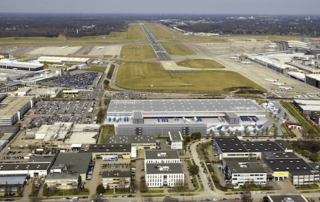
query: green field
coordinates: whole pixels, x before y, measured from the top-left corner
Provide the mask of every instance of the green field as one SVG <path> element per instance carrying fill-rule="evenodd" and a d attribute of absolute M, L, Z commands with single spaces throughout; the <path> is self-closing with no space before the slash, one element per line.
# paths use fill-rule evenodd
<path fill-rule="evenodd" d="M 105 67 L 97 66 L 89 66 L 91 67 L 85 70 L 90 71 L 94 71 L 103 73 L 104 72 L 106 68 Z"/>
<path fill-rule="evenodd" d="M 127 61 L 124 65 L 120 66 L 118 70 L 116 83 L 118 86 L 123 88 L 141 91 L 159 92 L 180 93 L 199 93 L 216 94 L 227 93 L 229 92 L 222 89 L 233 87 L 240 87 L 248 86 L 258 90 L 265 91 L 262 87 L 235 72 L 227 71 L 196 71 L 192 73 L 171 73 L 171 77 L 168 73 L 164 72 L 159 63 L 145 62 L 135 62 Z M 179 85 L 191 84 L 193 86 L 181 86 Z M 153 85 L 153 87 L 149 86 Z"/>
<path fill-rule="evenodd" d="M 113 135 L 115 134 L 114 127 L 113 125 L 106 125 L 102 127 L 102 132 L 101 137 L 99 143 L 103 144 L 106 143 L 106 139 L 107 135 Z"/>
<path fill-rule="evenodd" d="M 122 47 L 120 56 L 121 58 L 130 59 L 149 59 L 156 58 L 156 56 L 153 50 L 150 45 L 126 45 Z"/>
<path fill-rule="evenodd" d="M 225 67 L 216 61 L 214 60 L 197 59 L 190 60 L 190 59 L 188 60 L 184 60 L 180 62 L 177 63 L 177 65 L 189 67 L 194 68 L 225 68 Z"/>
<path fill-rule="evenodd" d="M 184 45 L 181 43 L 162 43 L 163 48 L 166 49 L 167 52 L 172 55 L 191 55 L 195 54 L 194 52 L 189 49 Z"/>
<path fill-rule="evenodd" d="M 129 25 L 128 32 L 125 33 L 125 39 L 130 40 L 147 40 L 147 39 L 139 23 L 132 23 L 130 24 Z"/>

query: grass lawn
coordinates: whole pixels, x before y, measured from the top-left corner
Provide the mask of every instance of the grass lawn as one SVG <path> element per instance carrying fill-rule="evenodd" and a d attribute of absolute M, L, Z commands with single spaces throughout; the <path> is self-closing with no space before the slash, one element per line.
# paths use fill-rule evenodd
<path fill-rule="evenodd" d="M 191 55 L 195 54 L 194 52 L 189 49 L 184 45 L 181 43 L 162 43 L 163 48 L 166 49 L 167 52 L 172 55 Z"/>
<path fill-rule="evenodd" d="M 8 37 L 0 38 L 0 43 L 17 42 L 15 43 L 32 42 L 61 42 L 65 41 L 65 39 L 64 37 L 60 35 L 59 37 Z M 30 46 L 30 45 L 31 44 L 27 45 Z"/>
<path fill-rule="evenodd" d="M 216 61 L 214 60 L 197 59 L 190 60 L 190 59 L 188 60 L 184 60 L 180 62 L 177 63 L 177 65 L 189 67 L 194 68 L 225 68 L 225 67 Z"/>
<path fill-rule="evenodd" d="M 126 61 L 126 63 L 118 68 L 117 79 L 116 84 L 120 87 L 133 90 L 155 92 L 185 93 L 203 93 L 214 94 L 229 93 L 223 89 L 232 87 L 247 86 L 253 87 L 255 89 L 265 91 L 265 89 L 241 75 L 235 72 L 227 71 L 196 71 L 192 73 L 173 73 L 169 74 L 164 72 L 159 63 L 147 62 L 136 62 Z M 192 86 L 181 86 L 181 84 L 192 84 Z M 153 87 L 149 86 L 153 85 Z"/>
<path fill-rule="evenodd" d="M 88 189 L 76 189 L 75 191 L 71 190 L 50 190 L 50 196 L 65 196 L 80 195 L 88 195 L 90 194 Z"/>
<path fill-rule="evenodd" d="M 140 192 L 143 194 L 156 193 L 164 193 L 164 190 L 149 190 L 145 192 Z"/>
<path fill-rule="evenodd" d="M 120 55 L 121 58 L 130 59 L 149 59 L 156 58 L 156 56 L 153 50 L 150 45 L 126 45 L 122 47 Z"/>
<path fill-rule="evenodd" d="M 115 134 L 114 127 L 113 125 L 105 125 L 107 126 L 103 126 L 102 129 L 102 135 L 100 139 L 99 143 L 103 144 L 106 143 L 106 136 L 109 135 L 113 135 Z"/>
<path fill-rule="evenodd" d="M 132 23 L 130 24 L 129 25 L 128 32 L 125 33 L 125 39 L 132 40 L 147 40 L 147 39 L 139 23 Z"/>
<path fill-rule="evenodd" d="M 307 185 L 302 185 L 298 188 L 295 189 L 299 190 L 306 190 L 315 189 L 319 189 L 319 186 L 316 184 L 311 184 Z"/>
<path fill-rule="evenodd" d="M 86 41 L 101 41 L 118 40 L 124 40 L 123 35 L 124 37 L 125 32 L 112 32 L 108 35 L 101 35 L 95 36 L 77 37 L 71 37 L 67 38 L 68 43 L 69 42 Z"/>
<path fill-rule="evenodd" d="M 104 72 L 106 68 L 105 67 L 97 66 L 89 66 L 91 67 L 85 70 L 90 71 L 94 71 L 103 73 Z"/>

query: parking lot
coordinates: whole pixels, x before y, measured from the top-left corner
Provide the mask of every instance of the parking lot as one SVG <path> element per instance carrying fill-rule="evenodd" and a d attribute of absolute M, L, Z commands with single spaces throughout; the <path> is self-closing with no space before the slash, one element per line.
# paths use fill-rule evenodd
<path fill-rule="evenodd" d="M 36 104 L 36 108 L 28 117 L 26 121 L 24 121 L 24 125 L 29 124 L 33 124 L 36 126 L 47 125 L 51 125 L 57 122 L 74 122 L 78 124 L 90 124 L 95 123 L 97 118 L 94 113 L 95 113 L 95 101 L 89 100 L 91 101 L 40 101 Z"/>
<path fill-rule="evenodd" d="M 86 89 L 92 89 L 94 85 L 95 87 L 97 84 L 97 83 L 102 75 L 102 73 L 96 72 L 84 72 L 80 73 L 76 73 L 61 77 L 47 82 L 50 85 L 52 85 L 67 88 Z"/>

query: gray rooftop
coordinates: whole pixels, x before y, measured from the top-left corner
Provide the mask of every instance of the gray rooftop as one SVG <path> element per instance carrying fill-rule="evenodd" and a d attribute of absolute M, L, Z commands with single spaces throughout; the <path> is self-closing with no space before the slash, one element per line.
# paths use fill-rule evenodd
<path fill-rule="evenodd" d="M 18 126 L 0 126 L 0 134 L 13 134 L 17 129 L 18 128 L 20 127 Z"/>
<path fill-rule="evenodd" d="M 205 127 L 206 129 L 206 125 L 202 122 L 200 123 L 192 123 L 178 124 L 166 123 L 148 124 L 120 124 L 118 125 L 118 129 L 121 128 L 134 128 L 138 127 L 149 128 L 147 127 L 155 128 L 172 127 L 178 127 L 183 128 L 181 127 L 186 127 L 186 126 L 190 128 L 191 127 Z"/>
<path fill-rule="evenodd" d="M 223 152 L 248 152 L 246 148 L 242 145 L 241 141 L 237 138 L 215 138 L 215 140 L 218 146 L 221 150 Z"/>
<path fill-rule="evenodd" d="M 310 175 L 314 169 L 307 163 L 302 159 L 298 158 L 299 159 L 265 159 L 265 161 L 270 168 L 273 172 L 279 172 L 286 171 L 293 175 Z"/>
<path fill-rule="evenodd" d="M 273 195 L 267 195 L 270 201 L 271 202 L 284 202 L 286 201 L 285 198 L 290 198 L 295 202 L 308 202 L 308 201 L 303 195 L 297 194 L 275 194 Z"/>
<path fill-rule="evenodd" d="M 5 177 L 0 177 L 0 185 L 5 185 L 7 183 L 9 185 L 19 185 L 17 184 L 23 185 L 26 178 L 26 176 L 7 176 Z"/>
<path fill-rule="evenodd" d="M 107 171 L 103 172 L 102 177 L 103 178 L 118 177 L 131 177 L 131 172 L 127 171 L 114 170 L 112 171 L 107 172 L 109 171 Z"/>
<path fill-rule="evenodd" d="M 141 143 L 156 143 L 156 136 L 148 135 L 138 135 L 140 136 L 134 135 L 108 135 L 106 138 L 106 143 L 109 144 L 124 144 Z"/>
<path fill-rule="evenodd" d="M 108 108 L 107 113 L 118 112 L 125 112 L 142 111 L 143 115 L 149 112 L 162 112 L 169 111 L 186 112 L 191 111 L 214 112 L 238 112 L 261 111 L 265 111 L 257 103 L 252 100 L 244 99 L 177 99 L 173 100 L 112 100 Z"/>
<path fill-rule="evenodd" d="M 145 173 L 148 174 L 184 174 L 181 163 L 169 163 L 171 164 L 166 163 L 160 164 L 162 163 L 159 163 L 155 164 L 146 164 L 146 169 Z"/>
<path fill-rule="evenodd" d="M 267 151 L 269 152 L 262 152 L 263 157 L 267 159 L 297 159 L 300 157 L 298 157 L 292 152 L 285 152 L 281 151 L 277 152 L 271 152 Z"/>
<path fill-rule="evenodd" d="M 141 111 L 134 111 L 133 114 L 133 118 L 136 119 L 142 119 L 142 115 Z"/>
<path fill-rule="evenodd" d="M 178 130 L 178 132 L 169 132 L 171 131 L 168 132 L 170 140 L 173 141 L 183 141 L 183 139 L 181 134 Z"/>
<path fill-rule="evenodd" d="M 90 145 L 88 150 L 87 151 L 83 150 L 80 150 L 80 153 L 89 152 L 131 152 L 131 144 L 127 143 L 129 144 L 92 144 Z"/>
<path fill-rule="evenodd" d="M 46 179 L 78 179 L 80 175 L 80 173 L 69 173 L 62 171 L 64 172 L 58 173 L 51 173 L 46 176 Z M 83 178 L 82 180 L 84 180 Z"/>
<path fill-rule="evenodd" d="M 34 162 L 49 163 L 53 162 L 53 161 L 55 157 L 54 156 L 50 156 L 41 155 L 37 156 L 31 156 L 28 162 L 33 162 L 34 164 Z"/>
<path fill-rule="evenodd" d="M 90 160 L 91 162 L 92 154 L 90 153 L 60 153 L 51 169 L 59 169 L 59 168 L 63 169 L 64 166 L 68 166 L 67 167 L 69 171 L 73 171 L 77 173 L 86 173 L 89 166 Z"/>
<path fill-rule="evenodd" d="M 232 173 L 266 173 L 266 171 L 264 169 L 255 158 L 224 158 L 224 160 L 226 163 L 226 164 Z"/>
<path fill-rule="evenodd" d="M 277 143 L 273 142 L 242 142 L 243 146 L 250 152 L 256 152 L 271 151 L 269 152 L 283 151 L 282 149 Z"/>
<path fill-rule="evenodd" d="M 168 159 L 179 159 L 179 155 L 177 150 L 145 150 L 145 159 L 165 159 L 163 158 Z"/>
<path fill-rule="evenodd" d="M 277 143 L 283 150 L 289 149 L 287 150 L 293 150 L 293 148 L 288 144 L 289 143 L 284 140 L 276 140 L 273 142 Z"/>
<path fill-rule="evenodd" d="M 29 162 L 25 163 L 0 163 L 0 169 L 1 171 L 6 170 L 39 170 L 48 170 L 50 165 L 50 163 L 36 163 Z"/>

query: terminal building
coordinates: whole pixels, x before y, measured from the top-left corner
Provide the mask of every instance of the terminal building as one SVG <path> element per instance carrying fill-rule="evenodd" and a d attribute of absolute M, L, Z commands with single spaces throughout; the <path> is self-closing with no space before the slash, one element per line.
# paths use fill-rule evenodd
<path fill-rule="evenodd" d="M 43 64 L 37 63 L 23 62 L 19 62 L 14 58 L 7 58 L 5 59 L 1 59 L 0 62 L 0 68 L 5 69 L 19 70 L 28 71 L 38 71 L 43 70 L 44 66 Z"/>
<path fill-rule="evenodd" d="M 36 101 L 36 98 L 32 96 L 17 97 L 13 96 L 7 97 L 7 94 L 0 94 L 0 125 L 3 126 L 13 125 L 14 124 L 21 119 L 26 112 L 33 107 Z"/>
<path fill-rule="evenodd" d="M 69 57 L 60 57 L 46 56 L 42 56 L 38 58 L 38 61 L 41 62 L 55 63 L 59 63 L 76 64 L 82 64 L 86 63 L 91 59 L 89 58 L 85 58 Z"/>
<path fill-rule="evenodd" d="M 265 110 L 254 101 L 245 99 L 234 99 L 230 100 L 226 99 L 185 99 L 183 100 L 113 100 L 111 101 L 104 120 L 104 124 L 113 124 L 115 127 L 115 131 L 116 135 L 153 135 L 168 136 L 168 132 L 175 133 L 179 132 L 184 136 L 189 136 L 193 133 L 199 132 L 203 135 L 207 134 L 209 129 L 210 130 L 218 131 L 220 126 L 227 126 L 231 125 L 235 127 L 244 128 L 244 126 L 252 127 L 252 124 L 243 117 L 250 117 L 254 118 L 256 124 L 260 125 L 267 121 L 265 117 Z"/>

